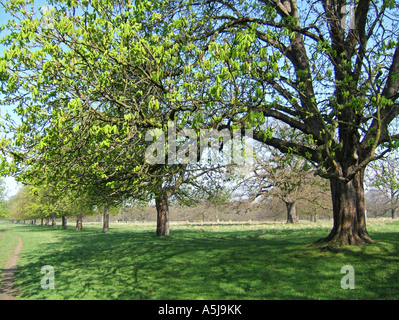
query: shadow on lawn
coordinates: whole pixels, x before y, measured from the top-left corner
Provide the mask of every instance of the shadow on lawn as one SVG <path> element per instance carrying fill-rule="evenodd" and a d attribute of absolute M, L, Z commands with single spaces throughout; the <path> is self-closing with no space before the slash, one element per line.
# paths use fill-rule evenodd
<path fill-rule="evenodd" d="M 327 234 L 327 229 L 263 230 L 217 230 L 206 228 L 172 230 L 169 237 L 156 237 L 153 231 L 132 229 L 112 230 L 108 233 L 103 233 L 97 229 L 88 229 L 78 232 L 71 230 L 54 230 L 34 226 L 25 228 L 25 232 L 53 232 L 61 238 L 60 242 L 41 244 L 40 251 L 21 253 L 21 258 L 28 262 L 21 268 L 17 278 L 17 285 L 21 288 L 22 298 L 29 299 L 233 299 L 357 299 L 361 293 L 370 299 L 382 298 L 386 292 L 373 288 L 373 283 L 379 287 L 389 289 L 388 295 L 397 294 L 398 273 L 393 267 L 379 275 L 378 270 L 392 264 L 397 266 L 399 245 L 397 233 L 373 234 L 382 243 L 359 249 L 344 249 L 337 253 L 318 251 L 306 245 Z M 340 272 L 341 267 L 349 263 L 355 267 L 359 290 L 342 290 L 339 282 L 343 276 Z M 39 286 L 43 275 L 39 272 L 45 264 L 55 268 L 55 290 L 44 290 Z"/>

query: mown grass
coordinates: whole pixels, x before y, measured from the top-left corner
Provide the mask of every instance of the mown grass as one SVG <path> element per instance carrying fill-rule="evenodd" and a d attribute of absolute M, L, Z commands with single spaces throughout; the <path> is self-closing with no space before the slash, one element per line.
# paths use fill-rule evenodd
<path fill-rule="evenodd" d="M 335 252 L 319 250 L 309 244 L 327 235 L 331 225 L 303 223 L 293 226 L 283 224 L 198 226 L 173 226 L 169 237 L 156 237 L 154 226 L 111 225 L 111 232 L 103 233 L 100 226 L 86 226 L 84 230 L 77 232 L 72 228 L 65 230 L 25 225 L 12 225 L 11 233 L 18 234 L 24 241 L 24 251 L 20 254 L 19 271 L 14 282 L 20 291 L 20 299 L 147 299 L 232 299 L 397 299 L 399 295 L 399 222 L 369 222 L 368 230 L 376 243 L 361 247 L 347 247 Z M 43 275 L 39 272 L 44 265 L 51 265 L 55 271 L 55 290 L 41 289 L 40 282 Z M 355 271 L 355 289 L 342 290 L 340 283 L 343 276 L 340 269 L 345 265 L 352 265 Z"/>

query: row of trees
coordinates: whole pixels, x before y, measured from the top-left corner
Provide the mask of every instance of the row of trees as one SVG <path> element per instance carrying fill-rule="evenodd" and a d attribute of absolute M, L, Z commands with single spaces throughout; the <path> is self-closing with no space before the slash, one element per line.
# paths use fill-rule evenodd
<path fill-rule="evenodd" d="M 2 6 L 14 17 L 3 27 L 9 31 L 0 40 L 6 48 L 0 60 L 1 104 L 13 106 L 19 117 L 16 122 L 7 114 L 1 146 L 2 156 L 1 171 L 5 174 L 15 174 L 22 181 L 35 185 L 45 184 L 56 189 L 66 188 L 96 201 L 98 206 L 107 208 L 130 198 L 143 201 L 155 200 L 158 220 L 157 235 L 169 234 L 168 200 L 174 197 L 184 198 L 189 190 L 212 195 L 213 184 L 205 176 L 216 168 L 225 174 L 220 164 L 213 166 L 206 162 L 198 167 L 184 161 L 193 150 L 197 160 L 202 157 L 201 134 L 206 130 L 239 130 L 252 129 L 253 139 L 263 145 L 273 147 L 289 157 L 296 155 L 307 161 L 294 165 L 296 172 L 311 163 L 319 176 L 328 180 L 331 193 L 334 224 L 330 234 L 324 241 L 327 245 L 364 244 L 372 241 L 366 229 L 364 183 L 366 166 L 398 147 L 399 133 L 395 124 L 399 111 L 399 53 L 396 1 L 359 1 L 353 4 L 352 24 L 346 23 L 348 5 L 343 1 L 251 1 L 144 1 L 133 3 L 129 0 L 52 1 L 51 22 L 38 16 L 30 1 L 7 0 Z M 292 217 L 294 189 L 287 189 L 284 180 L 275 187 L 289 193 L 284 198 Z M 162 147 L 151 154 L 154 139 Z M 161 161 L 148 162 L 148 155 Z"/>
<path fill-rule="evenodd" d="M 287 223 L 296 223 L 300 218 L 312 221 L 317 221 L 319 216 L 326 218 L 331 218 L 331 200 L 329 196 L 328 187 L 324 180 L 314 175 L 314 170 L 305 162 L 292 156 L 284 156 L 259 146 L 257 153 L 256 161 L 251 175 L 240 175 L 235 171 L 230 172 L 229 183 L 206 199 L 199 200 L 193 207 L 193 202 L 188 204 L 176 198 L 172 203 L 171 219 L 175 221 L 207 222 L 232 221 L 254 221 L 281 220 L 283 215 L 282 208 L 286 209 L 285 215 Z M 82 229 L 82 217 L 96 216 L 90 220 L 98 218 L 100 214 L 105 232 L 109 224 L 106 220 L 110 217 L 103 215 L 102 208 L 97 208 L 92 204 L 82 197 L 78 198 L 68 194 L 61 197 L 57 196 L 50 190 L 43 188 L 22 187 L 16 195 L 7 201 L 4 184 L 2 184 L 1 200 L 2 216 L 12 220 L 36 221 L 38 219 L 47 225 L 51 219 L 54 228 L 57 218 L 62 220 L 62 228 L 66 228 L 67 218 L 76 217 L 76 230 Z M 369 189 L 366 195 L 366 199 L 369 217 L 389 216 L 394 219 L 399 206 L 399 197 L 398 172 L 399 159 L 393 157 L 375 162 L 370 168 L 366 185 Z M 110 208 L 115 220 L 126 221 L 153 221 L 153 207 L 147 203 L 140 203 L 127 201 L 119 206 Z"/>
<path fill-rule="evenodd" d="M 65 229 L 67 225 L 67 219 L 71 217 L 76 218 L 76 230 L 82 230 L 83 216 L 91 215 L 95 213 L 93 205 L 85 199 L 81 197 L 74 196 L 70 194 L 65 194 L 62 196 L 56 195 L 52 189 L 43 187 L 39 188 L 26 186 L 22 186 L 19 190 L 17 194 L 8 200 L 7 211 L 7 218 L 14 221 L 29 220 L 34 221 L 41 220 L 41 224 L 49 225 L 49 221 L 51 220 L 52 228 L 56 226 L 57 217 L 62 220 L 62 228 Z"/>

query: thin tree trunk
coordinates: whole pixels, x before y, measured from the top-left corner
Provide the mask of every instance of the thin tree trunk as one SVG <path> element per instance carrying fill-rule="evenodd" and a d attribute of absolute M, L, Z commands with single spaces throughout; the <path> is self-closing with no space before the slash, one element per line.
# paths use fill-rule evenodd
<path fill-rule="evenodd" d="M 52 218 L 52 228 L 56 228 L 56 218 L 54 215 Z"/>
<path fill-rule="evenodd" d="M 317 222 L 318 220 L 318 213 L 310 213 L 310 222 Z"/>
<path fill-rule="evenodd" d="M 298 216 L 296 210 L 296 206 L 295 202 L 290 202 L 286 201 L 285 204 L 286 204 L 287 212 L 287 219 L 286 223 L 296 223 L 299 221 Z"/>
<path fill-rule="evenodd" d="M 49 226 L 49 218 L 46 218 L 45 221 L 45 226 Z"/>
<path fill-rule="evenodd" d="M 391 184 L 390 191 L 390 197 L 391 213 L 391 218 L 393 219 L 395 218 L 395 214 L 396 208 L 394 207 L 395 205 L 394 200 L 395 194 L 394 189 Z"/>
<path fill-rule="evenodd" d="M 78 230 L 78 231 L 83 229 L 82 223 L 83 217 L 82 215 L 78 215 L 77 217 L 76 224 L 76 230 Z"/>
<path fill-rule="evenodd" d="M 331 191 L 332 195 L 333 213 L 334 222 L 332 231 L 327 238 L 320 241 L 328 244 L 328 246 L 359 245 L 373 242 L 372 241 L 366 229 L 365 201 L 364 192 L 364 170 L 360 170 L 350 182 L 344 182 L 335 178 L 330 179 Z"/>
<path fill-rule="evenodd" d="M 108 232 L 109 230 L 109 209 L 110 209 L 108 205 L 104 207 L 103 222 L 103 232 Z"/>
<path fill-rule="evenodd" d="M 67 228 L 67 217 L 66 216 L 62 216 L 62 229 L 66 230 L 65 229 Z"/>
<path fill-rule="evenodd" d="M 169 235 L 169 219 L 168 202 L 168 198 L 166 194 L 162 192 L 162 194 L 156 197 L 157 220 L 157 236 L 162 236 Z"/>

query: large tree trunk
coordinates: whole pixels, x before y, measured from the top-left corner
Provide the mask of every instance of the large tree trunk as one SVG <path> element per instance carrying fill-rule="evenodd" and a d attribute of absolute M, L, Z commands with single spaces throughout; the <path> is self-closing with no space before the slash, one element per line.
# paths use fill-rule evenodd
<path fill-rule="evenodd" d="M 296 210 L 296 206 L 295 202 L 291 202 L 285 201 L 286 206 L 287 210 L 287 219 L 286 223 L 297 223 L 299 220 Z"/>
<path fill-rule="evenodd" d="M 82 223 L 83 217 L 82 215 L 78 215 L 77 217 L 76 224 L 76 230 L 82 230 L 83 228 Z"/>
<path fill-rule="evenodd" d="M 56 228 L 56 218 L 54 215 L 52 218 L 52 228 Z"/>
<path fill-rule="evenodd" d="M 157 233 L 156 231 L 157 236 L 162 236 L 169 235 L 169 221 L 168 200 L 168 196 L 164 193 L 162 193 L 162 194 L 156 197 L 157 221 Z"/>
<path fill-rule="evenodd" d="M 366 229 L 365 199 L 364 194 L 364 170 L 357 172 L 353 179 L 348 182 L 345 182 L 335 178 L 330 178 L 331 191 L 332 195 L 333 213 L 334 222 L 332 231 L 327 238 L 322 240 L 321 242 L 326 243 L 330 246 L 357 245 L 371 243 L 372 241 Z"/>
<path fill-rule="evenodd" d="M 105 206 L 104 208 L 103 221 L 103 232 L 108 232 L 109 230 L 109 206 Z"/>
<path fill-rule="evenodd" d="M 62 216 L 62 229 L 66 230 L 65 229 L 67 228 L 67 217 L 66 216 Z"/>

